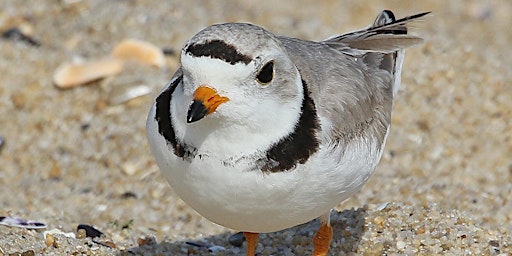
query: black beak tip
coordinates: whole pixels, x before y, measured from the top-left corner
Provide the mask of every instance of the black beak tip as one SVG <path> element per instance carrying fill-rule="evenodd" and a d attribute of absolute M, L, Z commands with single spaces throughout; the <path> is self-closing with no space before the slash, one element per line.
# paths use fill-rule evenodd
<path fill-rule="evenodd" d="M 208 112 L 206 108 L 202 102 L 197 100 L 194 100 L 190 106 L 187 115 L 187 123 L 192 123 L 197 121 L 203 118 L 207 115 Z"/>

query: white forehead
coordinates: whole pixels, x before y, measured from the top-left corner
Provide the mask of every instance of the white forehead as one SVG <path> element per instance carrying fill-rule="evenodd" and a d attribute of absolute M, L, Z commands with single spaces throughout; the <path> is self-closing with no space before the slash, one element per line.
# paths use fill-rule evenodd
<path fill-rule="evenodd" d="M 226 62 L 222 60 L 205 56 L 201 56 L 199 57 L 188 54 L 181 54 L 181 64 L 184 71 L 191 78 L 193 83 L 196 83 L 195 86 L 205 85 L 221 86 L 226 83 L 238 82 L 244 80 L 256 71 L 256 64 L 253 60 L 247 64 L 240 62 L 233 64 Z"/>

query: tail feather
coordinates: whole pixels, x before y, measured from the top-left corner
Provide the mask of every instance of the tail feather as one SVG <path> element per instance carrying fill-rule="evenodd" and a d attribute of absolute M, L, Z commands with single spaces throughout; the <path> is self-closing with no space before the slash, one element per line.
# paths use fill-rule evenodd
<path fill-rule="evenodd" d="M 431 12 L 426 12 L 413 15 L 397 20 L 395 18 L 393 13 L 388 10 L 383 10 L 377 17 L 372 25 L 366 29 L 360 30 L 329 38 L 323 41 L 325 43 L 330 46 L 347 52 L 356 54 L 358 49 L 359 50 L 367 52 L 375 51 L 373 52 L 389 53 L 415 45 L 422 43 L 423 39 L 413 35 L 408 34 L 407 24 L 420 18 L 430 13 Z"/>
<path fill-rule="evenodd" d="M 391 73 L 393 76 L 392 86 L 393 96 L 397 94 L 398 89 L 400 85 L 402 65 L 405 53 L 404 49 L 424 42 L 422 38 L 408 34 L 407 24 L 420 18 L 431 12 L 426 12 L 413 15 L 397 20 L 392 12 L 388 10 L 383 10 L 376 18 L 373 24 L 366 29 L 360 30 L 329 38 L 322 42 L 349 55 L 360 58 L 369 67 L 384 70 Z"/>

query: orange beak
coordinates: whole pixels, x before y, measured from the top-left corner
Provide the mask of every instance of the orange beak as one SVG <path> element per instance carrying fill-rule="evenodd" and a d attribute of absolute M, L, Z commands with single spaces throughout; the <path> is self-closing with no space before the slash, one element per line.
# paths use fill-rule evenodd
<path fill-rule="evenodd" d="M 197 121 L 201 119 L 207 115 L 213 113 L 219 105 L 228 101 L 229 101 L 229 98 L 221 96 L 213 89 L 202 84 L 194 93 L 193 97 L 193 101 L 190 106 L 187 115 L 187 122 L 190 123 Z"/>

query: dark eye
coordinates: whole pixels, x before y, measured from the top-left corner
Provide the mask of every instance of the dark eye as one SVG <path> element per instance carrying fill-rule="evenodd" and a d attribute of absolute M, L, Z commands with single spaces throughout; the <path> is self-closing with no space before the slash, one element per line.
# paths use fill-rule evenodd
<path fill-rule="evenodd" d="M 263 66 L 259 72 L 256 77 L 257 81 L 262 84 L 265 85 L 271 82 L 273 78 L 273 72 L 274 74 L 273 66 L 274 62 L 272 61 L 270 61 Z"/>

